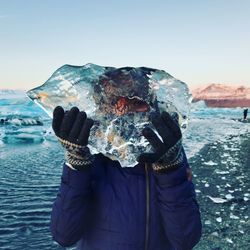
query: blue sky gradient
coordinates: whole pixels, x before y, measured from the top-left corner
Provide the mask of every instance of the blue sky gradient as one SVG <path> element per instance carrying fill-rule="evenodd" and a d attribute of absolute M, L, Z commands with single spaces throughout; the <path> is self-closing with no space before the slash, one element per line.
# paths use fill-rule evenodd
<path fill-rule="evenodd" d="M 116 0 L 22 0 L 0 0 L 0 88 L 10 88 L 29 89 L 44 83 L 56 69 L 65 64 L 82 65 L 90 62 L 101 65 L 121 67 L 126 66 L 145 66 L 163 69 L 175 77 L 187 83 L 192 88 L 210 83 L 220 83 L 250 86 L 250 0 L 161 0 L 128 0 L 124 1 Z"/>

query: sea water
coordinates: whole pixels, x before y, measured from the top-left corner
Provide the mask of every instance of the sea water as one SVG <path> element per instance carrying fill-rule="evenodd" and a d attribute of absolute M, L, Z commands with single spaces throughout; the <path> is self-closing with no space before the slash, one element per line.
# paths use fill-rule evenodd
<path fill-rule="evenodd" d="M 16 93 L 14 92 L 9 95 L 0 95 L 0 208 L 0 249 L 9 249 L 13 250 L 22 249 L 64 249 L 52 240 L 49 228 L 51 208 L 59 187 L 64 155 L 63 149 L 57 141 L 51 128 L 51 120 L 46 113 L 31 101 L 22 93 Z M 192 109 L 188 129 L 183 136 L 183 141 L 187 156 L 191 159 L 197 155 L 207 144 L 216 143 L 225 143 L 234 136 L 244 135 L 250 132 L 249 123 L 242 122 L 243 110 L 239 108 L 233 109 L 223 108 L 207 108 L 204 103 L 200 102 L 192 105 Z M 206 195 L 212 204 L 216 204 L 226 202 L 234 195 L 229 193 L 222 196 L 215 197 L 212 195 Z M 195 179 L 199 179 L 197 191 L 197 195 L 202 192 L 199 183 L 206 187 L 216 184 L 203 179 L 199 176 L 195 175 Z M 204 225 L 219 224 L 223 218 L 218 214 L 214 221 L 206 218 L 203 222 Z M 217 175 L 223 177 L 226 171 L 216 166 Z M 212 166 L 218 164 L 211 160 L 204 162 L 205 166 Z M 248 202 L 249 190 L 243 190 L 246 195 L 244 201 Z M 231 216 L 235 221 L 237 216 L 232 213 L 227 217 Z M 232 239 L 227 237 L 227 243 L 231 244 Z M 239 177 L 245 173 L 239 173 Z M 218 249 L 228 249 L 223 247 Z M 230 179 L 227 184 L 230 185 Z"/>

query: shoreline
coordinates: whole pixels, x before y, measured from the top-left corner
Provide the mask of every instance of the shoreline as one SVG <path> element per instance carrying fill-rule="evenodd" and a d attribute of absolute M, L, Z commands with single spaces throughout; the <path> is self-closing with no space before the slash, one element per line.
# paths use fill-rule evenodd
<path fill-rule="evenodd" d="M 250 175 L 249 171 L 250 161 L 250 131 L 244 135 L 238 135 L 228 136 L 224 142 L 214 142 L 206 145 L 194 156 L 188 159 L 193 172 L 193 180 L 196 187 L 197 200 L 200 206 L 203 228 L 203 234 L 201 240 L 194 249 L 198 250 L 225 249 L 238 249 L 247 250 L 250 243 L 250 240 L 246 233 L 250 230 L 249 206 L 250 198 L 250 192 L 249 181 Z"/>

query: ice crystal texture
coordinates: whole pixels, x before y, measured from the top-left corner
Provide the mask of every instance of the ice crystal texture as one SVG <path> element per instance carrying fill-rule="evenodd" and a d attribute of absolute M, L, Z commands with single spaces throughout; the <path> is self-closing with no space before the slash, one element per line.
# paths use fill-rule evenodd
<path fill-rule="evenodd" d="M 191 95 L 186 84 L 176 79 L 169 74 L 162 70 L 154 69 L 143 67 L 136 68 L 130 67 L 119 68 L 98 66 L 93 64 L 87 64 L 83 66 L 75 66 L 65 65 L 58 69 L 53 74 L 43 85 L 28 91 L 27 94 L 32 100 L 40 106 L 52 117 L 52 113 L 54 108 L 59 105 L 68 111 L 71 107 L 76 106 L 87 113 L 88 117 L 92 118 L 95 122 L 91 130 L 89 141 L 89 148 L 93 154 L 100 152 L 114 160 L 118 160 L 122 167 L 131 167 L 137 164 L 136 158 L 140 153 L 153 151 L 151 146 L 141 133 L 144 127 L 150 127 L 154 130 L 150 120 L 150 113 L 166 111 L 172 115 L 176 112 L 180 116 L 178 121 L 182 131 L 186 128 L 189 114 Z"/>

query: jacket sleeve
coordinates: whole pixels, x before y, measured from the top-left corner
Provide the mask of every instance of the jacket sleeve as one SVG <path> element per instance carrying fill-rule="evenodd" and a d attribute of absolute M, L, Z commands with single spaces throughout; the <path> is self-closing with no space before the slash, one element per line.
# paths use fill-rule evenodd
<path fill-rule="evenodd" d="M 163 226 L 166 236 L 173 246 L 175 250 L 190 250 L 197 244 L 200 239 L 201 235 L 201 221 L 200 216 L 199 207 L 197 203 L 193 184 L 191 180 L 188 180 L 187 173 L 189 168 L 187 160 L 183 149 L 184 159 L 181 167 L 174 171 L 169 173 L 159 174 L 154 173 L 156 180 L 157 184 L 159 208 L 163 223 Z"/>
<path fill-rule="evenodd" d="M 83 234 L 84 226 L 88 217 L 89 208 L 90 204 L 91 188 L 91 167 L 83 171 L 79 171 L 70 169 L 65 163 L 63 167 L 63 172 L 59 192 L 53 205 L 51 216 L 51 222 L 50 226 L 53 239 L 61 245 L 65 247 L 70 246 L 74 244 L 81 238 Z"/>

